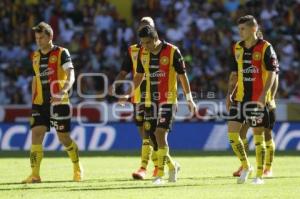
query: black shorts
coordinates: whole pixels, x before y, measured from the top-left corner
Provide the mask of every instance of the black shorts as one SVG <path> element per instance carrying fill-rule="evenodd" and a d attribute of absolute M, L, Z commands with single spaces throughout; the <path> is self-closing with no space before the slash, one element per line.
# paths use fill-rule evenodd
<path fill-rule="evenodd" d="M 145 107 L 144 103 L 136 103 L 138 104 L 134 104 L 134 120 L 136 124 L 138 127 L 142 127 L 144 122 L 144 115 Z"/>
<path fill-rule="evenodd" d="M 272 108 L 274 109 L 270 109 L 269 112 L 269 126 L 266 126 L 264 127 L 272 130 L 276 121 L 276 109 Z"/>
<path fill-rule="evenodd" d="M 47 131 L 49 131 L 51 126 L 55 128 L 57 132 L 70 132 L 71 115 L 70 114 L 70 106 L 67 104 L 55 105 L 51 107 L 51 105 L 37 105 L 33 104 L 32 107 L 32 115 L 30 123 L 31 127 L 31 128 L 42 125 L 47 127 Z"/>
<path fill-rule="evenodd" d="M 145 108 L 144 127 L 145 131 L 150 131 L 154 132 L 156 128 L 161 128 L 171 131 L 171 129 L 175 113 L 176 109 L 176 105 L 172 104 L 162 104 L 164 105 L 160 105 L 148 107 Z"/>
<path fill-rule="evenodd" d="M 269 113 L 269 109 L 265 106 L 263 109 L 258 106 L 255 102 L 233 102 L 230 108 L 228 121 L 234 121 L 242 123 L 246 122 L 252 127 L 263 127 L 270 126 Z"/>

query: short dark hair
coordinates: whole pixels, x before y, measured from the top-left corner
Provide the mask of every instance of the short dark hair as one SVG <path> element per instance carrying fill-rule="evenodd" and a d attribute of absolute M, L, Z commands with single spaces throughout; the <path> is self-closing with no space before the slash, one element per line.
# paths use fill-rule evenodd
<path fill-rule="evenodd" d="M 32 28 L 33 31 L 39 33 L 43 33 L 43 32 L 49 36 L 53 36 L 53 30 L 51 26 L 45 22 L 41 21 L 43 22 L 41 22 L 37 25 Z"/>
<path fill-rule="evenodd" d="M 255 18 L 253 18 L 255 17 L 251 15 L 248 15 L 240 17 L 237 21 L 238 25 L 243 24 L 245 24 L 249 26 L 258 26 L 258 24 Z"/>
<path fill-rule="evenodd" d="M 158 38 L 158 36 L 157 32 L 154 27 L 150 26 L 151 25 L 147 25 L 145 26 L 138 31 L 138 35 L 141 39 L 143 37 Z"/>

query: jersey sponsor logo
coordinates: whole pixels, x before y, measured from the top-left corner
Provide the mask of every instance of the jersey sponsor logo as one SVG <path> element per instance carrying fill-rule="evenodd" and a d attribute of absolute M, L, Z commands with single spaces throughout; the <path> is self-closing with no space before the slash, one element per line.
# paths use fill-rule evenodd
<path fill-rule="evenodd" d="M 169 58 L 166 56 L 162 56 L 160 59 L 160 63 L 161 65 L 165 65 L 169 64 Z"/>
<path fill-rule="evenodd" d="M 252 74 L 259 73 L 259 69 L 252 65 L 252 66 L 249 67 L 242 70 L 242 73 L 245 74 Z"/>
<path fill-rule="evenodd" d="M 49 66 L 46 64 L 41 64 L 40 67 L 43 68 L 45 68 Z"/>
<path fill-rule="evenodd" d="M 244 82 L 252 82 L 256 80 L 256 78 L 246 77 L 244 77 Z"/>
<path fill-rule="evenodd" d="M 261 54 L 260 52 L 254 52 L 253 56 L 252 57 L 253 60 L 257 61 L 261 60 L 262 55 Z"/>
<path fill-rule="evenodd" d="M 52 55 L 51 57 L 50 55 L 49 61 L 51 64 L 56 63 L 58 58 L 57 57 L 56 55 Z"/>
<path fill-rule="evenodd" d="M 38 76 L 41 77 L 50 75 L 54 73 L 54 70 L 50 68 L 47 68 L 47 69 L 40 73 Z"/>
<path fill-rule="evenodd" d="M 166 118 L 160 118 L 159 122 L 162 123 L 164 123 L 166 120 Z"/>
<path fill-rule="evenodd" d="M 165 77 L 166 75 L 166 73 L 162 71 L 157 71 L 153 73 L 151 73 L 150 72 L 149 77 Z"/>

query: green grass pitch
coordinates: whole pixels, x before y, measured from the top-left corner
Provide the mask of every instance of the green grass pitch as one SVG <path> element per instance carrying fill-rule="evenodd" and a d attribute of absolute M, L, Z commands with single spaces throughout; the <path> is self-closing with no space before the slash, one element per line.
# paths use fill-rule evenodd
<path fill-rule="evenodd" d="M 71 181 L 72 177 L 72 172 L 70 160 L 62 152 L 46 154 L 42 162 L 41 170 L 42 184 L 20 184 L 19 182 L 29 174 L 30 170 L 28 153 L 24 153 L 17 155 L 18 157 L 1 152 L 0 161 L 0 199 L 15 199 L 19 198 L 38 199 L 80 199 L 84 198 L 117 199 L 125 198 L 126 199 L 155 199 L 166 198 L 170 199 L 217 198 L 227 199 L 228 198 L 280 198 L 296 199 L 300 197 L 300 170 L 299 172 L 300 158 L 295 154 L 281 154 L 275 157 L 273 172 L 274 177 L 270 179 L 266 179 L 264 185 L 251 185 L 251 178 L 246 184 L 240 185 L 236 184 L 236 178 L 231 177 L 232 171 L 236 169 L 239 165 L 237 158 L 230 153 L 221 154 L 205 153 L 190 155 L 174 154 L 174 159 L 180 163 L 181 167 L 178 183 L 167 183 L 163 186 L 156 186 L 151 183 L 152 162 L 149 166 L 149 172 L 146 180 L 140 181 L 135 181 L 131 179 L 131 174 L 137 167 L 139 163 L 139 157 L 131 154 L 117 154 L 93 153 L 93 155 L 86 154 L 80 158 L 85 170 L 85 178 L 83 182 L 77 183 Z M 256 163 L 253 155 L 250 159 L 253 165 Z M 58 154 L 58 158 L 54 156 Z"/>

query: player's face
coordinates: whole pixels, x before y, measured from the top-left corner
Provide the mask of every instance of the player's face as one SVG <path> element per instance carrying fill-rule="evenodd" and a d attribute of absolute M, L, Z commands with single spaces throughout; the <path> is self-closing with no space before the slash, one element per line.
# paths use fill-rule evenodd
<path fill-rule="evenodd" d="M 44 33 L 40 33 L 36 32 L 35 34 L 35 38 L 37 46 L 41 49 L 47 48 L 50 43 L 51 39 L 52 38 L 48 35 Z"/>
<path fill-rule="evenodd" d="M 145 38 L 141 38 L 141 43 L 142 47 L 151 52 L 155 49 L 155 40 L 153 38 L 147 37 L 143 37 Z"/>
<path fill-rule="evenodd" d="M 245 24 L 240 24 L 238 25 L 239 33 L 239 34 L 241 38 L 241 40 L 248 40 L 255 35 L 255 27 L 250 26 Z"/>

